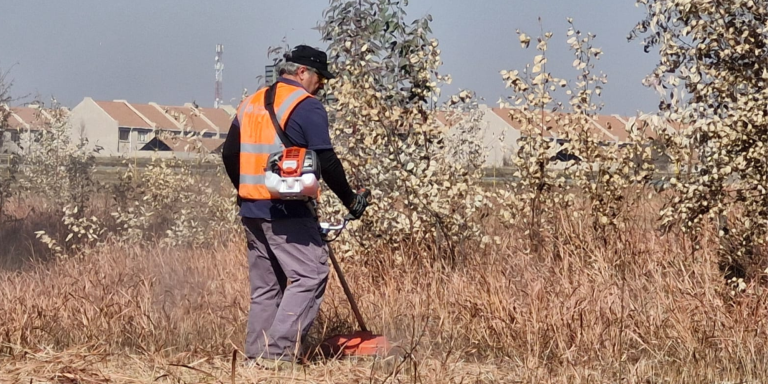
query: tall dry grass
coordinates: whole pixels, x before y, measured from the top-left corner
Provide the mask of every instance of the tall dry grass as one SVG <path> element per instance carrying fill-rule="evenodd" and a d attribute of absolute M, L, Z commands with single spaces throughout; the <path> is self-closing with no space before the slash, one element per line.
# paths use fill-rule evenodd
<path fill-rule="evenodd" d="M 560 382 L 565 383 L 768 382 L 768 293 L 765 275 L 748 282 L 744 293 L 730 291 L 718 269 L 715 244 L 705 235 L 696 253 L 688 239 L 673 233 L 663 237 L 653 230 L 653 209 L 636 211 L 632 226 L 602 239 L 586 223 L 564 211 L 558 217 L 556 234 L 538 254 L 528 253 L 522 229 L 505 230 L 489 223 L 489 230 L 504 240 L 488 250 L 472 249 L 450 267 L 434 261 L 435 257 L 411 257 L 429 250 L 422 244 L 394 244 L 378 251 L 379 259 L 346 259 L 343 266 L 371 328 L 402 344 L 405 354 L 402 362 L 373 370 L 369 362 L 314 361 L 300 373 L 284 374 L 230 368 L 233 351 L 241 349 L 248 303 L 246 267 L 242 233 L 233 233 L 224 248 L 178 248 L 149 244 L 108 244 L 89 256 L 34 264 L 21 270 L 0 272 L 0 377 L 12 381 L 66 379 L 72 382 L 146 382 L 155 379 L 171 382 L 364 382 Z M 354 320 L 334 275 L 312 337 L 315 342 L 335 333 L 354 329 Z"/>

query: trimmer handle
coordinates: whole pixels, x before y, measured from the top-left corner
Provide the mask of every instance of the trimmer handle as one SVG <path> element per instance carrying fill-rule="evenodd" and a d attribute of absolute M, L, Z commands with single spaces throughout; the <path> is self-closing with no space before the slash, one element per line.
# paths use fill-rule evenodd
<path fill-rule="evenodd" d="M 358 194 L 362 195 L 365 199 L 365 200 L 370 202 L 371 196 L 371 190 L 367 188 L 362 188 L 357 191 Z M 349 221 L 356 220 L 355 217 L 350 214 L 344 215 L 344 219 L 345 223 Z"/>
<path fill-rule="evenodd" d="M 366 188 L 360 188 L 362 189 L 358 190 L 358 194 L 360 194 L 367 200 L 369 200 L 371 196 L 371 192 L 370 189 Z"/>

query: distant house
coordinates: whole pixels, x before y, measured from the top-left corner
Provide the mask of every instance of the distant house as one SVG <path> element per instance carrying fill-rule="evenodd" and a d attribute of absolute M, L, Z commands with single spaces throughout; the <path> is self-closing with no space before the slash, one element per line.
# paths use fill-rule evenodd
<path fill-rule="evenodd" d="M 65 108 L 53 109 L 47 108 L 43 108 L 35 104 L 31 104 L 27 106 L 13 107 L 9 107 L 5 105 L 0 105 L 5 112 L 9 112 L 3 135 L 2 146 L 0 153 L 23 153 L 32 151 L 42 132 L 49 129 L 56 124 L 66 124 L 69 114 L 69 110 Z"/>
<path fill-rule="evenodd" d="M 478 105 L 479 111 L 483 115 L 479 121 L 483 146 L 486 153 L 485 167 L 497 167 L 504 166 L 519 149 L 519 140 L 525 140 L 523 125 L 511 117 L 515 109 L 507 108 L 490 107 L 486 105 Z M 624 145 L 629 144 L 629 130 L 639 129 L 650 120 L 651 116 L 626 117 L 618 115 L 597 115 L 589 118 L 589 124 L 587 128 L 600 143 Z M 566 143 L 562 127 L 558 126 L 558 122 L 568 118 L 568 114 L 558 113 L 547 113 L 545 117 L 551 118 L 542 125 L 542 135 L 558 144 L 551 154 L 551 159 L 556 162 L 565 162 L 580 159 L 558 148 Z M 451 116 L 448 112 L 442 111 L 437 114 L 437 121 L 452 132 L 456 123 L 460 116 Z M 664 161 L 664 154 L 654 154 L 659 159 L 654 159 L 660 167 Z M 650 129 L 646 129 L 644 135 L 651 138 L 656 136 Z M 675 127 L 667 126 L 667 131 L 671 132 L 676 131 Z"/>
<path fill-rule="evenodd" d="M 97 151 L 100 156 L 147 156 L 149 151 L 141 150 L 153 139 L 159 135 L 184 137 L 191 136 L 209 139 L 222 139 L 226 137 L 233 115 L 230 109 L 201 108 L 191 103 L 180 106 L 168 106 L 150 102 L 146 104 L 131 103 L 125 100 L 99 101 L 87 97 L 72 110 L 70 118 L 73 139 L 87 138 L 90 147 Z"/>

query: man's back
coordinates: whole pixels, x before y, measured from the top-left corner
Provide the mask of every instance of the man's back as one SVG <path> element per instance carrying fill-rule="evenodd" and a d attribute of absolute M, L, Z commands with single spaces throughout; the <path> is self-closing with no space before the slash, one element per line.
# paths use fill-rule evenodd
<path fill-rule="evenodd" d="M 283 128 L 287 136 L 294 145 L 314 151 L 333 150 L 330 137 L 327 112 L 321 102 L 313 97 L 308 97 L 297 104 L 287 119 Z M 313 217 L 313 213 L 304 201 L 269 200 L 251 200 L 243 199 L 240 206 L 240 215 L 244 217 L 270 219 L 276 219 L 292 217 L 302 218 Z M 236 116 L 233 124 L 237 129 L 231 129 L 223 148 L 223 154 L 224 158 L 239 156 L 240 148 L 240 134 L 242 130 L 241 123 Z M 295 87 L 302 87 L 298 82 L 280 77 L 277 81 Z M 228 173 L 233 182 L 237 186 L 234 179 L 240 177 L 229 171 L 230 167 L 228 165 Z M 261 129 L 274 129 L 274 127 L 265 128 Z"/>

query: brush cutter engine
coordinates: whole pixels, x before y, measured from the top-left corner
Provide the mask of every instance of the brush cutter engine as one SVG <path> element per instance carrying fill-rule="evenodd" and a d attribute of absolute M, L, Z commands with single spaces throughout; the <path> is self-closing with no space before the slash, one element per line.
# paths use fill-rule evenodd
<path fill-rule="evenodd" d="M 316 197 L 319 189 L 319 182 L 321 178 L 319 161 L 317 155 L 314 151 L 296 147 L 291 147 L 279 152 L 270 154 L 265 171 L 265 184 L 269 192 L 283 200 L 307 200 Z"/>

